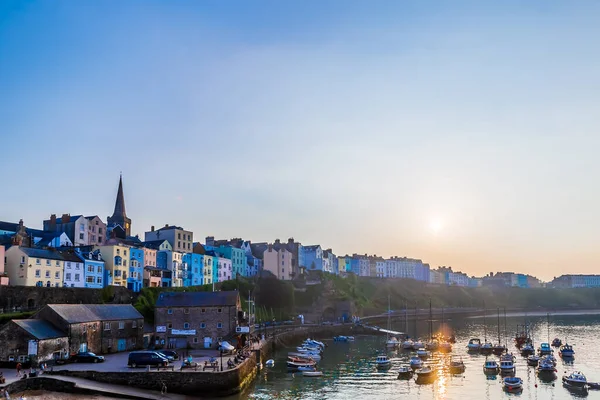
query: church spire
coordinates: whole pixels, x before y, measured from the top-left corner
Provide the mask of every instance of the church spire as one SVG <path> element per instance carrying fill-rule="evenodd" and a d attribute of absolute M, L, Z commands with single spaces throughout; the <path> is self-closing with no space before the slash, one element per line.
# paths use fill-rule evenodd
<path fill-rule="evenodd" d="M 120 176 L 117 195 L 116 199 L 115 206 L 112 218 L 121 217 L 127 217 L 126 213 L 124 195 L 123 191 L 122 174 L 120 174 Z"/>
<path fill-rule="evenodd" d="M 107 218 L 107 226 L 108 230 L 112 231 L 116 226 L 120 226 L 122 234 L 126 237 L 130 236 L 131 232 L 131 220 L 127 217 L 126 213 L 122 177 L 122 173 L 120 176 L 118 188 L 113 215 Z"/>

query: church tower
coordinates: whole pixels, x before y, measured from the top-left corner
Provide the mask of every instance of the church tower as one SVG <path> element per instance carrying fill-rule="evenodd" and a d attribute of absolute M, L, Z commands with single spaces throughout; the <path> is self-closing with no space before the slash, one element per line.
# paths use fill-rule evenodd
<path fill-rule="evenodd" d="M 120 177 L 115 205 L 113 215 L 107 218 L 107 230 L 112 231 L 116 226 L 120 226 L 124 232 L 126 237 L 131 236 L 131 220 L 127 217 L 126 213 L 124 196 L 122 178 L 122 174 Z"/>

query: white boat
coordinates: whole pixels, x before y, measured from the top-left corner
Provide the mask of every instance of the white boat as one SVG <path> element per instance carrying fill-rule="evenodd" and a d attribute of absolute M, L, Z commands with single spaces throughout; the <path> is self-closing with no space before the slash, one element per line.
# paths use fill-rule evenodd
<path fill-rule="evenodd" d="M 302 375 L 308 377 L 319 377 L 323 376 L 323 372 L 319 371 L 302 371 Z"/>
<path fill-rule="evenodd" d="M 517 392 L 522 390 L 522 388 L 523 382 L 521 378 L 515 377 L 505 377 L 503 381 L 503 386 L 506 391 L 511 392 Z"/>
<path fill-rule="evenodd" d="M 499 366 L 496 360 L 486 360 L 483 367 L 483 370 L 485 374 L 491 374 L 496 375 L 499 371 Z"/>
<path fill-rule="evenodd" d="M 307 371 L 316 371 L 316 367 L 315 366 L 307 365 L 305 366 L 301 366 L 297 368 L 297 370 L 302 372 Z"/>
<path fill-rule="evenodd" d="M 429 366 L 425 366 L 422 368 L 417 370 L 416 373 L 417 377 L 417 381 L 428 381 L 434 379 L 436 376 L 435 370 L 433 369 Z"/>
<path fill-rule="evenodd" d="M 412 376 L 414 372 L 409 366 L 401 366 L 398 371 L 398 378 L 401 379 L 410 379 Z"/>
<path fill-rule="evenodd" d="M 292 352 L 288 353 L 288 358 L 297 358 L 306 360 L 315 361 L 317 362 L 321 360 L 321 358 L 320 354 L 306 353 L 301 353 Z"/>
<path fill-rule="evenodd" d="M 418 357 L 412 357 L 410 360 L 410 367 L 414 369 L 416 369 L 421 368 L 423 364 L 422 360 Z"/>
<path fill-rule="evenodd" d="M 500 370 L 501 374 L 506 375 L 514 374 L 515 372 L 515 366 L 513 361 L 511 360 L 504 360 L 500 362 Z"/>
<path fill-rule="evenodd" d="M 304 343 L 306 343 L 314 345 L 322 348 L 323 350 L 326 346 L 323 342 L 315 340 L 308 338 L 307 338 Z"/>
<path fill-rule="evenodd" d="M 399 344 L 399 341 L 394 337 L 390 337 L 388 341 L 387 339 L 386 346 L 389 348 L 397 348 Z"/>
<path fill-rule="evenodd" d="M 539 355 L 544 356 L 542 355 L 547 355 L 552 354 L 553 351 L 550 346 L 549 343 L 541 343 L 540 347 L 538 350 Z"/>
<path fill-rule="evenodd" d="M 391 362 L 386 355 L 380 355 L 379 357 L 378 355 L 375 361 L 377 368 L 382 369 L 391 367 Z"/>
<path fill-rule="evenodd" d="M 273 359 L 270 359 L 266 361 L 265 364 L 268 367 L 273 367 L 275 363 Z"/>
<path fill-rule="evenodd" d="M 457 359 L 452 359 L 450 363 L 449 368 L 450 373 L 455 375 L 464 373 L 466 368 L 464 363 L 461 358 Z"/>
<path fill-rule="evenodd" d="M 425 359 L 430 357 L 431 353 L 427 350 L 423 349 L 425 348 L 421 348 L 417 350 L 417 356 L 420 358 Z"/>
<path fill-rule="evenodd" d="M 411 350 L 413 347 L 413 341 L 409 339 L 406 339 L 402 344 L 402 348 L 406 350 Z"/>
<path fill-rule="evenodd" d="M 296 348 L 297 351 L 301 353 L 308 353 L 321 354 L 321 350 L 317 348 L 300 346 Z"/>
<path fill-rule="evenodd" d="M 562 381 L 564 386 L 570 389 L 583 390 L 587 390 L 587 380 L 584 374 L 580 372 L 573 372 L 567 376 L 563 376 Z"/>
<path fill-rule="evenodd" d="M 355 337 L 353 336 L 347 336 L 347 340 L 350 342 L 355 341 Z"/>
<path fill-rule="evenodd" d="M 469 352 L 477 352 L 480 350 L 481 344 L 481 340 L 478 338 L 471 338 L 468 343 L 467 348 Z"/>

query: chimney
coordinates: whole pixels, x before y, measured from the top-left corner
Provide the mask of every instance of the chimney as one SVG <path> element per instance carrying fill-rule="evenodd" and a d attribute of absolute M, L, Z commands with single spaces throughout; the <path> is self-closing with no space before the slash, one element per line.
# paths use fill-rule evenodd
<path fill-rule="evenodd" d="M 63 224 L 65 224 L 70 222 L 70 214 L 63 214 L 61 218 L 62 225 Z"/>
<path fill-rule="evenodd" d="M 294 242 L 294 238 L 289 238 L 288 240 L 288 244 L 293 244 Z"/>
<path fill-rule="evenodd" d="M 24 232 L 24 224 L 22 219 L 20 219 L 19 222 L 19 228 L 18 232 L 20 233 Z"/>
<path fill-rule="evenodd" d="M 155 227 L 153 226 L 151 226 L 151 232 L 154 232 L 155 231 Z"/>
<path fill-rule="evenodd" d="M 169 225 L 167 224 L 165 224 L 165 228 L 168 228 Z"/>
<path fill-rule="evenodd" d="M 214 241 L 215 243 L 214 236 L 207 236 L 206 239 L 206 244 L 207 246 L 211 246 L 214 247 Z"/>
<path fill-rule="evenodd" d="M 50 221 L 49 230 L 54 231 L 56 230 L 56 220 L 57 222 L 56 214 L 52 214 L 50 218 Z"/>
<path fill-rule="evenodd" d="M 280 239 L 276 239 L 274 243 L 276 244 L 280 244 Z"/>

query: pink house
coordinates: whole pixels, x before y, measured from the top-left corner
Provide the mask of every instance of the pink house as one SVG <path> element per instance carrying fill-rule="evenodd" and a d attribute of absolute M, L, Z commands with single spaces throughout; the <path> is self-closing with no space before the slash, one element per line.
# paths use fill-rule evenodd
<path fill-rule="evenodd" d="M 9 279 L 5 272 L 5 249 L 3 245 L 0 245 L 0 285 L 8 285 L 9 283 Z"/>
<path fill-rule="evenodd" d="M 162 271 L 157 268 L 156 263 L 157 254 L 157 250 L 144 247 L 144 259 L 145 263 L 144 274 L 144 280 L 143 278 L 144 287 L 162 287 Z"/>

